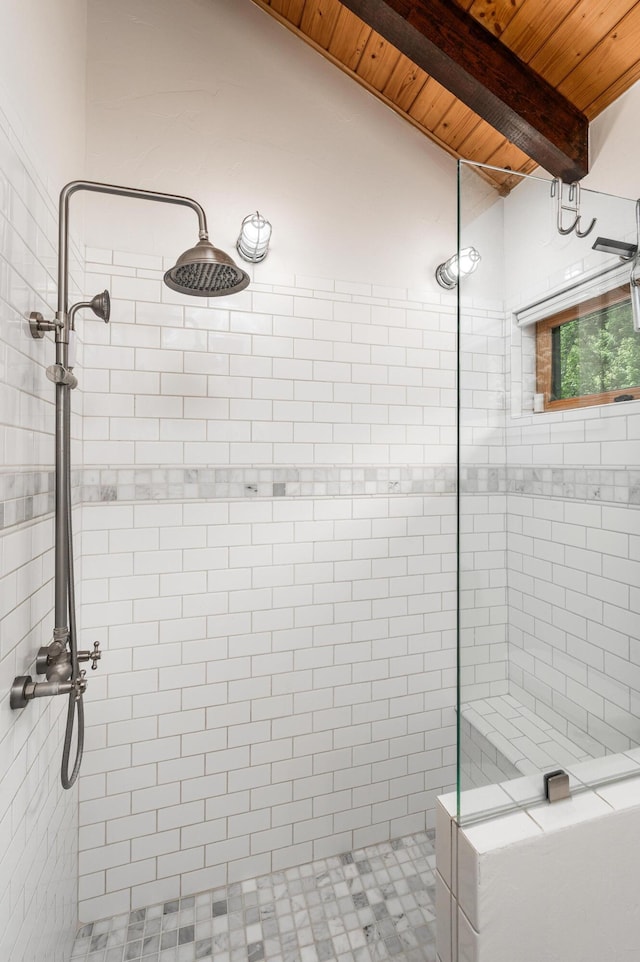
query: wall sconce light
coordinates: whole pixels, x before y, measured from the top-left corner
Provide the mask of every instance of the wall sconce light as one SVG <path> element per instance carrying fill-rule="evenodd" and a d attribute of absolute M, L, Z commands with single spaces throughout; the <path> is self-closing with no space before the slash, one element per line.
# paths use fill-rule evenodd
<path fill-rule="evenodd" d="M 479 252 L 473 247 L 466 247 L 460 251 L 459 256 L 457 253 L 452 256 L 446 261 L 438 266 L 435 272 L 435 276 L 437 281 L 440 286 L 448 290 L 454 289 L 457 285 L 460 277 L 467 276 L 475 271 L 481 259 Z"/>
<path fill-rule="evenodd" d="M 258 211 L 245 217 L 242 223 L 240 234 L 237 240 L 236 248 L 241 257 L 246 261 L 254 263 L 260 262 L 266 257 L 272 231 L 272 224 L 261 216 Z"/>

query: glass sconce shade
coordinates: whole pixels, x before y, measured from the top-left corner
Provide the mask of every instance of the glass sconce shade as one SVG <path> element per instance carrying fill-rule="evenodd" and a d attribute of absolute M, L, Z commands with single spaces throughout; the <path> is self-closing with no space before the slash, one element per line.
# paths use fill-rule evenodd
<path fill-rule="evenodd" d="M 272 225 L 257 212 L 244 218 L 236 245 L 237 251 L 245 261 L 256 263 L 261 261 L 266 257 L 272 231 Z"/>
<path fill-rule="evenodd" d="M 456 287 L 461 276 L 467 276 L 475 271 L 481 259 L 479 252 L 474 247 L 468 247 L 461 250 L 459 254 L 455 254 L 446 261 L 438 266 L 435 273 L 436 279 L 439 285 L 444 288 L 450 290 Z"/>

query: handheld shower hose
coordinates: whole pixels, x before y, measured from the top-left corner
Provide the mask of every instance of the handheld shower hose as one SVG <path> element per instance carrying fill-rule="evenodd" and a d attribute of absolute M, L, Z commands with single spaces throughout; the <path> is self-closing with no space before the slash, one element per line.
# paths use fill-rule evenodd
<path fill-rule="evenodd" d="M 81 679 L 78 657 L 73 544 L 71 475 L 70 460 L 67 456 L 65 471 L 65 495 L 67 506 L 67 537 L 68 606 L 69 626 L 69 644 L 71 663 L 71 680 L 73 687 L 69 694 L 66 725 L 61 768 L 61 781 L 64 789 L 71 788 L 79 774 L 84 748 L 84 713 L 83 690 L 76 694 L 78 683 Z M 65 384 L 64 389 L 67 393 L 67 402 L 65 406 L 64 427 L 64 445 L 67 453 L 70 449 L 70 386 Z M 76 755 L 71 774 L 69 768 L 74 719 L 77 710 L 77 744 Z"/>

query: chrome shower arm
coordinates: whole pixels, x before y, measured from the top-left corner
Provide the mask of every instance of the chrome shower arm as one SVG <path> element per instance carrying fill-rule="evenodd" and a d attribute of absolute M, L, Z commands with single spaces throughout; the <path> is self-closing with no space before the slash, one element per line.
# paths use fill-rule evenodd
<path fill-rule="evenodd" d="M 58 319 L 64 322 L 68 307 L 68 295 L 69 201 L 71 196 L 79 190 L 140 199 L 188 207 L 194 211 L 198 218 L 200 240 L 208 240 L 208 233 L 206 215 L 201 205 L 193 199 L 188 197 L 91 181 L 77 180 L 65 185 L 61 190 L 59 202 L 58 308 L 57 315 Z M 66 341 L 68 334 L 67 329 L 61 329 L 60 334 L 61 339 Z"/>

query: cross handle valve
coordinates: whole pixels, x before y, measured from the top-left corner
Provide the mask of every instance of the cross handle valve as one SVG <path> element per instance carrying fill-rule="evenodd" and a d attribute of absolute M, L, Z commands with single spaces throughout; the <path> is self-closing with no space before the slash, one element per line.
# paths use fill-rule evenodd
<path fill-rule="evenodd" d="M 86 673 L 83 669 L 76 680 L 72 684 L 72 689 L 74 693 L 74 699 L 79 702 L 87 687 Z"/>
<path fill-rule="evenodd" d="M 98 666 L 97 663 L 101 658 L 101 654 L 99 641 L 94 641 L 93 651 L 89 654 L 89 658 L 92 662 L 91 669 L 96 670 Z"/>
<path fill-rule="evenodd" d="M 78 652 L 78 660 L 81 662 L 92 661 L 91 670 L 97 670 L 97 662 L 101 659 L 100 642 L 95 640 L 92 652 L 87 650 Z"/>

